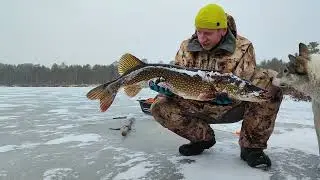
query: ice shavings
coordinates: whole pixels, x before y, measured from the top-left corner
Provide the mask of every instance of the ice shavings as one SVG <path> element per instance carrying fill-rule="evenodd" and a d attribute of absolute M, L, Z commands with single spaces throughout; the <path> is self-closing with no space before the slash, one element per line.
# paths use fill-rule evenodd
<path fill-rule="evenodd" d="M 226 92 L 230 94 L 232 97 L 240 100 L 256 102 L 261 102 L 260 98 L 256 99 L 257 97 L 261 96 L 261 92 L 258 90 L 254 90 L 251 92 L 247 91 L 243 91 L 247 85 L 251 85 L 251 83 L 231 73 L 221 73 L 216 71 L 196 70 L 192 70 L 182 69 L 175 67 L 156 65 L 149 65 L 133 71 L 122 78 L 118 83 L 123 84 L 130 81 L 143 71 L 148 72 L 144 80 L 146 81 L 151 79 L 165 77 L 171 74 L 170 72 L 176 72 L 176 74 L 186 75 L 190 77 L 190 78 L 196 76 L 200 77 L 204 82 L 216 82 L 217 84 L 215 85 L 218 91 Z M 169 88 L 174 93 L 187 98 L 188 99 L 197 99 L 197 97 L 190 97 L 180 92 L 175 91 L 174 88 L 167 84 L 163 84 L 163 86 L 169 86 Z M 162 69 L 162 71 L 156 70 L 154 69 Z M 184 77 L 187 78 L 189 77 Z"/>
<path fill-rule="evenodd" d="M 177 73 L 185 74 L 192 77 L 195 76 L 199 76 L 203 78 L 203 80 L 209 80 L 207 75 L 211 76 L 220 75 L 226 75 L 228 74 L 222 74 L 218 72 L 212 71 L 205 71 L 201 70 L 195 71 L 183 69 L 181 69 L 174 67 L 168 67 L 157 65 L 148 65 L 150 66 L 146 66 L 131 72 L 131 73 L 126 75 L 125 77 L 125 81 L 129 81 L 143 71 L 149 71 L 153 69 L 162 69 L 170 71 L 179 72 Z M 162 77 L 161 73 L 157 74 L 158 75 L 153 74 L 154 77 Z M 157 72 L 155 71 L 154 71 L 152 72 Z M 232 74 L 230 74 L 227 75 L 231 75 Z M 151 81 L 151 78 L 150 79 Z"/>
<path fill-rule="evenodd" d="M 212 71 L 198 70 L 197 71 L 181 69 L 172 67 L 168 68 L 169 67 L 162 67 L 164 68 L 173 71 L 178 72 L 184 74 L 186 74 L 192 77 L 194 76 L 198 76 L 202 78 L 205 81 L 213 81 L 215 76 L 221 77 L 222 76 L 228 76 L 230 78 L 234 79 L 243 83 L 247 82 L 245 81 L 240 78 L 236 76 L 231 73 L 221 73 L 216 71 Z"/>
<path fill-rule="evenodd" d="M 235 86 L 237 86 L 237 89 L 243 89 L 246 85 L 250 85 L 251 83 L 231 73 L 222 73 L 215 71 L 210 71 L 200 70 L 194 71 L 176 68 L 174 67 L 162 67 L 160 66 L 159 68 L 167 69 L 168 70 L 173 71 L 190 76 L 190 77 L 197 76 L 201 77 L 203 81 L 210 82 L 215 82 L 216 80 L 220 81 L 218 80 L 225 78 L 227 79 L 227 82 L 223 82 Z M 254 91 L 252 94 L 249 94 L 250 98 L 252 96 L 258 96 L 260 95 L 259 92 Z"/>

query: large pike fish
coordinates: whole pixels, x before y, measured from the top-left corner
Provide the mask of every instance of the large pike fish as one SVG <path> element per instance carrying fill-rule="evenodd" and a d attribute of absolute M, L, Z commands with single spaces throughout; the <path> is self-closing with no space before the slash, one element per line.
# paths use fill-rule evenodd
<path fill-rule="evenodd" d="M 124 88 L 124 92 L 129 96 L 132 97 L 136 96 L 148 81 L 151 80 L 161 78 L 164 80 L 159 84 L 167 87 L 175 94 L 185 99 L 204 101 L 212 100 L 221 93 L 227 94 L 229 98 L 243 101 L 260 102 L 267 100 L 267 91 L 252 84 L 251 83 L 236 76 L 231 73 L 221 73 L 217 71 L 213 71 L 187 68 L 173 65 L 161 64 L 147 64 L 131 54 L 127 53 L 120 58 L 118 66 L 118 71 L 121 76 L 114 80 L 98 86 L 94 88 L 87 93 L 87 98 L 93 100 L 100 99 L 100 110 L 103 112 L 109 108 L 113 102 L 116 95 L 120 88 Z"/>

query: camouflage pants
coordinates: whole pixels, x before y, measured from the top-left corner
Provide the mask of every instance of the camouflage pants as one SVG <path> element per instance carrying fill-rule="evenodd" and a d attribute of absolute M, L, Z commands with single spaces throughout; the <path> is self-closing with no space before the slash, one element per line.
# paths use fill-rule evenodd
<path fill-rule="evenodd" d="M 244 102 L 233 102 L 233 104 L 225 106 L 219 106 L 206 102 L 200 102 L 191 100 L 187 100 L 180 98 L 158 97 L 152 105 L 151 107 L 151 111 L 156 121 L 160 123 L 163 127 L 167 128 L 178 135 L 193 142 L 208 140 L 214 137 L 214 132 L 209 124 L 231 123 L 243 120 L 240 134 L 239 143 L 240 147 L 263 148 L 267 148 L 267 142 L 273 131 L 277 114 L 282 100 L 282 92 L 278 87 L 273 87 L 274 98 L 269 101 L 260 103 Z"/>

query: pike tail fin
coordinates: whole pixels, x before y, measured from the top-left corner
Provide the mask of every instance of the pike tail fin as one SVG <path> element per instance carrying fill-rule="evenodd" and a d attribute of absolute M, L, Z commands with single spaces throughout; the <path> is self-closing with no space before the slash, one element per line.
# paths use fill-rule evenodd
<path fill-rule="evenodd" d="M 114 100 L 117 93 L 118 92 L 112 92 L 108 91 L 107 86 L 111 83 L 106 83 L 108 84 L 103 84 L 96 87 L 89 91 L 86 96 L 87 96 L 88 99 L 92 100 L 96 100 L 96 99 L 100 100 L 100 108 L 101 112 L 105 112 L 110 107 Z"/>
<path fill-rule="evenodd" d="M 133 55 L 129 53 L 126 53 L 120 58 L 118 66 L 118 71 L 120 75 L 122 75 L 126 73 L 129 73 L 134 70 L 138 68 L 138 67 L 142 67 L 146 65 L 145 63 Z M 135 84 L 131 85 L 128 85 L 124 87 L 124 91 L 128 96 L 133 97 L 137 95 L 141 90 L 142 88 L 140 84 Z"/>

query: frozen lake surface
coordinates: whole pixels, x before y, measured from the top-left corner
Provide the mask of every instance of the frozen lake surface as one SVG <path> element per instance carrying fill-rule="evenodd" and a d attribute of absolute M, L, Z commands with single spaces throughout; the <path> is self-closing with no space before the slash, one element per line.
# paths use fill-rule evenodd
<path fill-rule="evenodd" d="M 101 114 L 97 101 L 88 101 L 84 95 L 93 87 L 77 88 L 79 87 L 33 88 L 11 87 L 0 87 L 0 179 L 38 180 L 77 179 L 85 180 L 92 179 L 112 179 L 116 180 L 127 179 L 220 179 L 233 179 L 257 180 L 264 179 L 308 179 L 312 180 L 320 178 L 318 147 L 313 122 L 311 103 L 305 102 L 296 102 L 289 99 L 284 100 L 278 115 L 274 133 L 271 137 L 266 151 L 272 160 L 273 166 L 269 171 L 249 168 L 246 163 L 240 160 L 239 153 L 238 138 L 233 132 L 241 127 L 241 122 L 232 124 L 211 125 L 216 134 L 217 144 L 200 156 L 190 157 L 183 157 L 178 154 L 178 147 L 187 141 L 160 126 L 152 117 L 141 112 L 137 98 L 142 97 L 150 97 L 156 94 L 148 90 L 144 90 L 135 98 L 128 98 L 122 92 L 118 94 L 114 103 L 107 112 Z M 121 116 L 128 116 L 136 119 L 133 129 L 126 137 L 122 137 L 119 131 L 108 129 L 120 127 L 124 120 L 112 118 Z"/>

